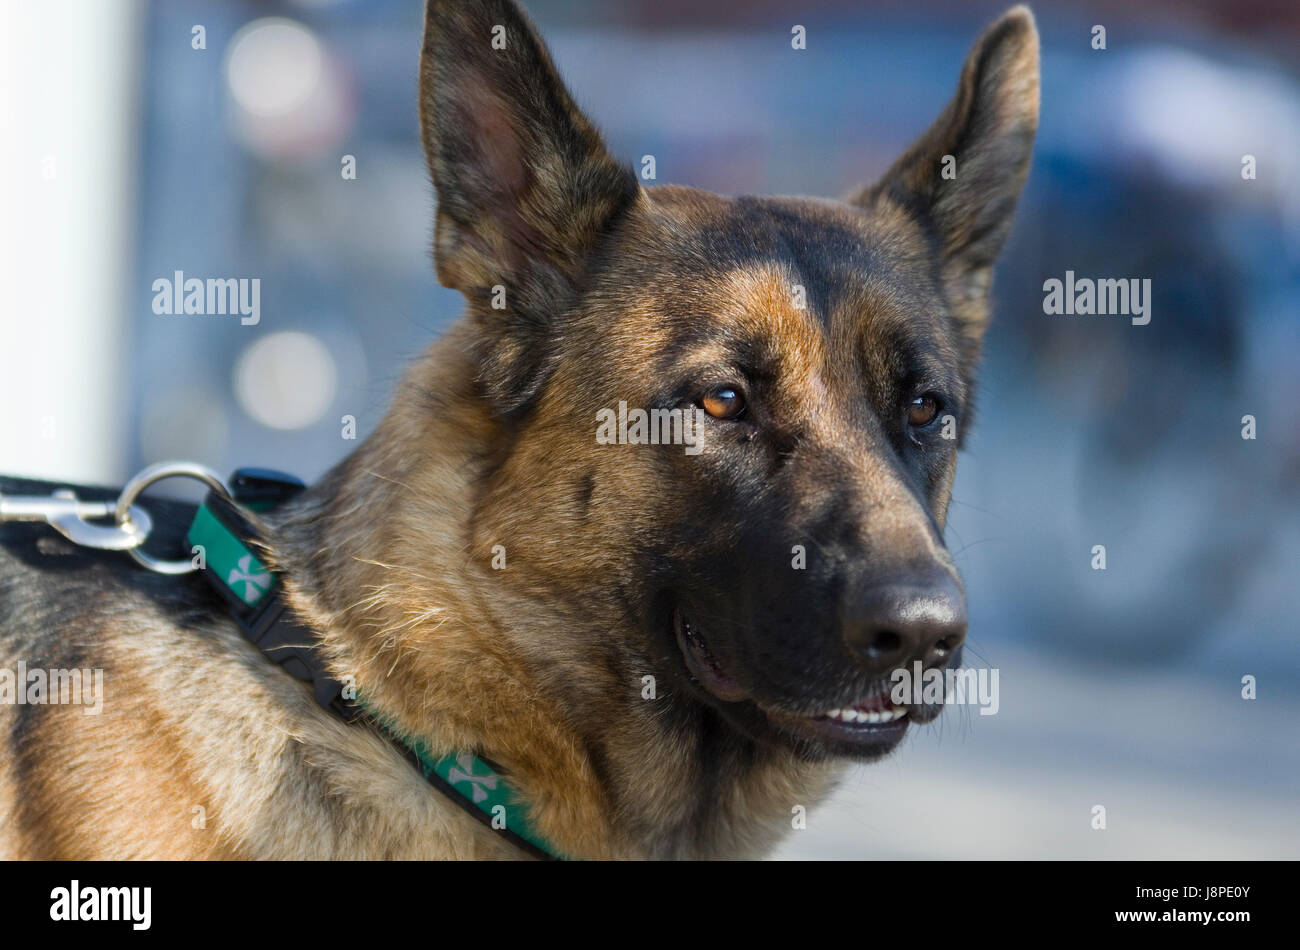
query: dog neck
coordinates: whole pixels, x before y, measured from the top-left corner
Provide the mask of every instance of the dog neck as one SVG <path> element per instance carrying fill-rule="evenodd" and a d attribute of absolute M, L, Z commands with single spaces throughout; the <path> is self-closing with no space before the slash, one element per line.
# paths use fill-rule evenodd
<path fill-rule="evenodd" d="M 628 643 L 614 644 L 607 623 L 594 624 L 586 600 L 577 605 L 542 584 L 504 584 L 489 551 L 475 550 L 473 520 L 482 484 L 507 433 L 483 405 L 463 329 L 457 328 L 407 374 L 391 411 L 365 443 L 277 517 L 274 531 L 275 558 L 291 603 L 318 631 L 337 676 L 352 675 L 369 704 L 406 734 L 421 737 L 434 751 L 476 750 L 504 766 L 514 787 L 529 801 L 534 827 L 564 855 L 589 858 L 762 856 L 790 827 L 795 806 L 809 807 L 829 789 L 834 766 L 803 761 L 787 750 L 758 746 L 723 723 L 716 713 L 678 693 L 669 712 L 643 697 L 639 685 L 648 665 Z M 526 574 L 528 565 L 507 567 Z"/>

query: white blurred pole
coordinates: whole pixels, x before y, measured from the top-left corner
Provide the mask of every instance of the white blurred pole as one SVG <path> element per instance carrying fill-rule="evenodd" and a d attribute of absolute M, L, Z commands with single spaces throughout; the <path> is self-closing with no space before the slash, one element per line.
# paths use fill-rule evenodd
<path fill-rule="evenodd" d="M 0 473 L 112 483 L 123 480 L 130 431 L 129 276 L 132 263 L 141 5 L 135 0 L 4 0 L 0 5 Z"/>

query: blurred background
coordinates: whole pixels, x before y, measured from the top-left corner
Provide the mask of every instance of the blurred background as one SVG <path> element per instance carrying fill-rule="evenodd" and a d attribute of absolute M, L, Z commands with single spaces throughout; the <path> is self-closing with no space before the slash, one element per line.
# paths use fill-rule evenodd
<path fill-rule="evenodd" d="M 858 770 L 781 850 L 780 857 L 1300 858 L 1300 186 L 1300 6 L 1290 0 L 1032 3 L 1043 37 L 1043 116 L 1032 171 L 997 279 L 976 430 L 959 468 L 948 538 L 971 595 L 968 663 L 1000 669 L 1001 711 L 994 717 L 956 708 L 882 764 Z M 0 280 L 0 472 L 116 485 L 151 461 L 185 457 L 222 470 L 258 463 L 314 479 L 356 445 L 339 435 L 348 415 L 362 439 L 382 415 L 402 368 L 460 314 L 460 296 L 436 285 L 429 257 L 433 201 L 416 135 L 415 86 L 422 13 L 420 0 L 299 0 L 295 2 L 10 0 L 0 14 Z M 880 173 L 948 100 L 971 41 L 1006 3 L 756 0 L 531 0 L 528 4 L 574 93 L 624 160 L 655 155 L 658 179 L 722 192 L 836 195 Z M 1070 269 L 1080 276 L 1151 278 L 1153 319 L 1044 316 L 1042 282 Z M 261 278 L 260 324 L 244 327 L 237 317 L 155 315 L 153 282 L 178 272 L 197 277 Z M 1242 676 L 1258 677 L 1258 699 L 1242 700 Z M 793 25 L 807 28 L 807 49 L 791 50 Z M 1242 440 L 1242 416 L 1255 416 L 1258 439 Z M 1095 544 L 1106 545 L 1107 570 L 1091 569 Z M 1096 804 L 1107 808 L 1107 830 L 1090 827 Z M 1106 27 L 1106 50 L 1092 49 L 1093 25 Z M 1242 178 L 1244 155 L 1255 156 L 1256 179 Z"/>

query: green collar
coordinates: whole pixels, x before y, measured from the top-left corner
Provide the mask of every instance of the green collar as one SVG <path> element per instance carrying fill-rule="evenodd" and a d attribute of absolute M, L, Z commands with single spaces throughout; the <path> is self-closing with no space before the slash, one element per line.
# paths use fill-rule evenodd
<path fill-rule="evenodd" d="M 340 683 L 332 677 L 319 653 L 315 635 L 283 601 L 281 580 L 246 542 L 258 540 L 256 528 L 229 500 L 212 491 L 197 510 L 187 536 L 196 558 L 202 553 L 204 575 L 227 601 L 244 634 L 267 656 L 297 678 L 312 682 L 318 703 L 349 722 L 366 717 L 407 755 L 425 780 L 492 829 L 537 858 L 559 858 L 558 853 L 532 828 L 526 809 L 498 766 L 468 750 L 436 756 L 421 739 L 398 732 L 385 718 L 359 699 L 355 686 Z M 243 470 L 230 479 L 235 501 L 247 509 L 265 510 L 302 489 L 300 481 L 262 470 Z M 240 485 L 255 484 L 256 489 L 241 496 Z"/>
<path fill-rule="evenodd" d="M 526 809 L 500 770 L 487 760 L 470 752 L 451 752 L 439 758 L 418 738 L 397 736 L 372 712 L 361 704 L 385 731 L 413 755 L 424 778 L 461 803 L 468 802 L 487 819 L 485 823 L 494 830 L 511 832 L 513 837 L 521 839 L 548 858 L 559 858 L 558 853 L 535 830 L 528 819 Z"/>

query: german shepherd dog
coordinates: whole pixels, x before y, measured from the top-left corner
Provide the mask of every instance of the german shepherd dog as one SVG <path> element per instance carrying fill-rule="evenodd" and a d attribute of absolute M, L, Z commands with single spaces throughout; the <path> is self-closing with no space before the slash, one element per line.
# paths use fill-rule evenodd
<path fill-rule="evenodd" d="M 434 253 L 438 280 L 466 296 L 468 313 L 410 369 L 375 433 L 316 484 L 267 517 L 267 544 L 293 610 L 312 627 L 337 677 L 350 676 L 394 728 L 438 751 L 473 750 L 500 765 L 538 833 L 569 859 L 761 857 L 831 789 L 847 761 L 881 758 L 942 704 L 894 705 L 887 693 L 894 669 L 958 664 L 966 627 L 964 592 L 942 538 L 959 441 L 971 425 L 973 378 L 989 313 L 990 274 L 1026 176 L 1038 113 L 1038 39 L 1031 12 L 1012 8 L 976 41 L 948 108 L 878 181 L 842 199 L 722 197 L 682 186 L 643 187 L 575 105 L 531 23 L 511 0 L 428 0 L 419 82 L 421 134 L 437 199 Z M 395 745 L 372 728 L 331 717 L 305 687 L 249 645 L 200 578 L 153 575 L 121 555 L 64 551 L 42 525 L 7 525 L 0 548 L 0 659 L 9 666 L 103 669 L 105 699 L 100 716 L 73 705 L 0 705 L 0 856 L 27 858 L 501 858 L 522 852 L 427 784 Z M 600 444 L 597 417 L 617 405 L 692 412 L 700 451 L 659 444 Z"/>

